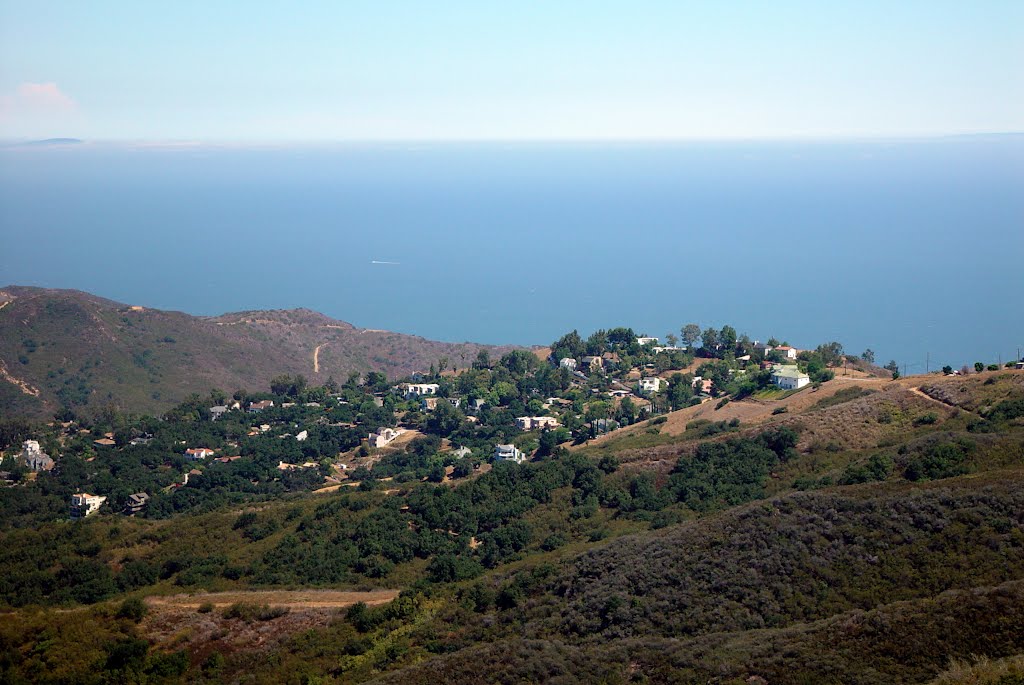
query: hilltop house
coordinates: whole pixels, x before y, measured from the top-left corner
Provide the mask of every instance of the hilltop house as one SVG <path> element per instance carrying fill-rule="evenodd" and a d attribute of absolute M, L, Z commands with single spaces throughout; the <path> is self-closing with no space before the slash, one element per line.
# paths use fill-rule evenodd
<path fill-rule="evenodd" d="M 24 440 L 20 459 L 25 466 L 33 472 L 48 471 L 54 468 L 55 462 L 51 457 L 41 450 L 39 443 L 35 440 Z"/>
<path fill-rule="evenodd" d="M 101 506 L 106 500 L 107 496 L 98 496 L 85 493 L 78 493 L 71 496 L 70 514 L 71 520 L 79 520 L 97 512 Z"/>
<path fill-rule="evenodd" d="M 432 411 L 436 409 L 439 398 L 435 396 L 431 397 L 424 397 L 421 401 L 421 409 L 425 411 Z"/>
<path fill-rule="evenodd" d="M 569 369 L 570 372 L 576 370 L 577 364 L 576 360 L 573 358 L 566 357 L 559 360 L 559 367 Z"/>
<path fill-rule="evenodd" d="M 599 356 L 584 356 L 581 361 L 582 365 L 590 372 L 601 370 L 603 369 L 604 360 Z"/>
<path fill-rule="evenodd" d="M 771 350 L 781 355 L 785 359 L 789 359 L 794 360 L 797 358 L 798 350 L 794 348 L 789 346 L 784 345 L 782 346 L 778 346 Z"/>
<path fill-rule="evenodd" d="M 207 457 L 211 457 L 214 453 L 214 449 L 204 448 L 190 448 L 185 450 L 184 455 L 188 460 L 195 461 L 205 460 Z"/>
<path fill-rule="evenodd" d="M 261 412 L 266 409 L 273 408 L 275 405 L 273 400 L 264 400 L 257 402 L 250 402 L 248 410 L 249 413 L 257 413 Z"/>
<path fill-rule="evenodd" d="M 220 418 L 229 411 L 228 407 L 223 405 L 217 405 L 219 406 L 214 406 L 209 409 L 211 418 L 211 421 L 215 421 Z"/>
<path fill-rule="evenodd" d="M 637 344 L 641 346 L 652 345 L 657 345 L 660 339 L 656 337 L 637 337 L 636 340 Z"/>
<path fill-rule="evenodd" d="M 794 365 L 787 365 L 774 368 L 771 377 L 772 383 L 781 388 L 786 389 L 798 389 L 804 387 L 810 383 L 810 379 L 808 375 L 800 371 L 798 367 Z"/>
<path fill-rule="evenodd" d="M 554 417 L 544 416 L 536 416 L 532 417 L 517 417 L 516 424 L 518 429 L 524 431 L 528 431 L 536 429 L 552 429 L 557 427 L 561 424 Z"/>
<path fill-rule="evenodd" d="M 112 438 L 108 437 L 104 437 L 93 441 L 94 446 L 103 448 L 112 447 L 116 446 L 116 442 Z"/>
<path fill-rule="evenodd" d="M 526 459 L 526 455 L 515 447 L 513 444 L 500 444 L 495 446 L 494 461 L 512 461 L 518 464 L 523 463 Z"/>
<path fill-rule="evenodd" d="M 141 512 L 148 504 L 149 496 L 146 492 L 138 492 L 130 495 L 127 499 L 123 513 L 127 515 L 134 515 Z"/>
<path fill-rule="evenodd" d="M 400 435 L 404 433 L 405 429 L 395 429 L 388 427 L 380 427 L 376 433 L 369 434 L 368 441 L 370 446 L 377 448 L 386 446 L 394 440 Z"/>
<path fill-rule="evenodd" d="M 653 394 L 659 392 L 663 385 L 667 385 L 667 383 L 664 379 L 657 377 L 646 377 L 640 379 L 638 383 L 638 391 L 642 394 Z"/>
<path fill-rule="evenodd" d="M 417 397 L 422 397 L 430 395 L 436 395 L 439 390 L 439 384 L 427 383 L 410 383 L 398 386 L 408 400 Z"/>

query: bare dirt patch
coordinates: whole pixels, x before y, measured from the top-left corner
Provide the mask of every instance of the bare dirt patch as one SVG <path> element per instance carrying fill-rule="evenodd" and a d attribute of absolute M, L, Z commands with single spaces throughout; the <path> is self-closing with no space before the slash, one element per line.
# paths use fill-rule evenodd
<path fill-rule="evenodd" d="M 279 644 L 292 635 L 313 628 L 325 626 L 337 619 L 341 610 L 359 602 L 374 605 L 384 604 L 397 597 L 399 590 L 383 590 L 364 592 L 321 590 L 295 591 L 247 591 L 149 597 L 145 600 L 150 610 L 140 627 L 148 637 L 164 647 L 176 649 L 187 648 L 197 663 L 213 652 L 227 653 L 263 649 Z M 226 610 L 236 604 L 266 606 L 281 611 L 269 612 L 268 617 L 249 620 L 225 617 Z"/>
<path fill-rule="evenodd" d="M 286 606 L 294 610 L 317 608 L 337 608 L 346 607 L 359 602 L 364 602 L 369 605 L 386 603 L 398 596 L 398 590 L 383 590 L 363 592 L 323 590 L 306 590 L 292 591 L 268 590 L 188 594 L 148 597 L 145 602 L 152 608 L 171 607 L 196 609 L 205 604 L 210 604 L 216 607 L 226 607 L 236 603 L 247 603 L 266 604 L 274 606 Z"/>

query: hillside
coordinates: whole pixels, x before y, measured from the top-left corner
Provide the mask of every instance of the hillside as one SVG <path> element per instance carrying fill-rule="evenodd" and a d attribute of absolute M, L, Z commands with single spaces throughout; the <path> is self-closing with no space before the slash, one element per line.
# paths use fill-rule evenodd
<path fill-rule="evenodd" d="M 404 334 L 359 328 L 309 310 L 252 311 L 200 318 L 183 313 L 133 307 L 81 292 L 11 286 L 0 291 L 0 405 L 8 415 L 48 415 L 63 407 L 96 409 L 110 403 L 131 412 L 159 412 L 195 393 L 207 394 L 212 387 L 231 393 L 237 389 L 266 390 L 273 376 L 301 374 L 318 385 L 333 377 L 341 384 L 351 373 L 384 372 L 391 379 L 427 369 L 447 357 L 449 368 L 468 366 L 482 349 L 497 356 L 511 349 L 466 343 L 444 343 Z"/>
<path fill-rule="evenodd" d="M 11 655 L 0 678 L 75 681 L 97 664 L 106 679 L 154 682 L 459 682 L 861 684 L 956 682 L 957 673 L 995 673 L 970 682 L 1008 684 L 1024 652 L 1024 372 L 1007 370 L 962 377 L 921 376 L 856 385 L 837 379 L 778 400 L 733 401 L 718 410 L 747 418 L 720 430 L 688 409 L 614 433 L 593 444 L 521 464 L 501 463 L 437 485 L 406 472 L 365 470 L 359 486 L 312 492 L 320 478 L 278 477 L 273 464 L 297 448 L 276 436 L 238 438 L 239 461 L 204 464 L 187 488 L 157 487 L 144 519 L 104 512 L 81 524 L 62 521 L 67 494 L 84 488 L 116 497 L 125 477 L 140 487 L 148 464 L 162 486 L 193 464 L 161 456 L 187 437 L 219 448 L 216 435 L 240 436 L 267 417 L 244 414 L 198 423 L 179 411 L 148 425 L 155 439 L 145 446 L 94 452 L 91 433 L 62 436 L 60 470 L 2 491 L 6 529 L 0 530 L 1 648 Z M 277 415 L 282 431 L 314 418 L 321 408 L 294 406 Z M 321 453 L 338 425 L 310 429 L 309 454 Z M 339 410 L 368 405 L 353 386 Z"/>

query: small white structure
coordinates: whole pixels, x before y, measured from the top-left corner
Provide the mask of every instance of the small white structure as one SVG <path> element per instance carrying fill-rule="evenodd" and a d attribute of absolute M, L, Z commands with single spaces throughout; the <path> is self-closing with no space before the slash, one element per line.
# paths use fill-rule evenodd
<path fill-rule="evenodd" d="M 559 360 L 559 367 L 568 369 L 568 370 L 572 371 L 576 370 L 577 365 L 577 361 L 573 358 L 566 357 Z"/>
<path fill-rule="evenodd" d="M 660 339 L 656 337 L 637 337 L 636 340 L 637 344 L 641 346 L 652 345 L 657 345 Z"/>
<path fill-rule="evenodd" d="M 208 457 L 213 456 L 215 450 L 207 448 L 190 448 L 185 450 L 184 456 L 189 460 L 196 461 L 204 460 Z"/>
<path fill-rule="evenodd" d="M 667 383 L 664 379 L 657 377 L 647 377 L 645 378 L 641 378 L 638 383 L 638 390 L 640 394 L 648 395 L 656 393 L 660 391 L 663 385 L 667 385 Z"/>
<path fill-rule="evenodd" d="M 298 441 L 306 441 L 308 438 L 308 431 L 304 430 L 295 435 L 295 439 Z"/>
<path fill-rule="evenodd" d="M 810 383 L 810 379 L 808 375 L 800 371 L 798 367 L 794 365 L 775 367 L 777 368 L 773 369 L 771 379 L 773 384 L 784 389 L 798 389 L 804 387 Z"/>
<path fill-rule="evenodd" d="M 41 450 L 39 443 L 35 440 L 27 440 L 23 442 L 22 451 L 20 455 L 20 459 L 25 466 L 32 471 L 38 472 L 50 470 L 54 468 L 54 460 Z"/>
<path fill-rule="evenodd" d="M 652 349 L 653 353 L 657 354 L 661 353 L 682 352 L 686 350 L 686 347 L 672 346 L 654 346 Z"/>
<path fill-rule="evenodd" d="M 450 452 L 453 458 L 460 459 L 471 456 L 472 450 L 466 446 L 462 446 Z"/>
<path fill-rule="evenodd" d="M 555 417 L 543 416 L 535 416 L 533 417 L 517 417 L 516 423 L 518 430 L 527 431 L 538 429 L 556 428 L 560 425 Z"/>
<path fill-rule="evenodd" d="M 78 493 L 71 496 L 70 515 L 72 520 L 79 520 L 97 512 L 101 506 L 106 500 L 107 496 L 98 496 L 85 493 Z"/>
<path fill-rule="evenodd" d="M 210 408 L 211 421 L 215 421 L 220 418 L 229 411 L 229 407 L 222 405 L 218 405 Z"/>
<path fill-rule="evenodd" d="M 526 455 L 515 447 L 513 444 L 500 444 L 495 446 L 494 461 L 511 461 L 521 465 L 526 459 Z"/>
<path fill-rule="evenodd" d="M 368 441 L 371 447 L 379 448 L 388 445 L 400 435 L 404 433 L 405 429 L 395 429 L 388 427 L 380 427 L 376 433 L 369 434 Z"/>

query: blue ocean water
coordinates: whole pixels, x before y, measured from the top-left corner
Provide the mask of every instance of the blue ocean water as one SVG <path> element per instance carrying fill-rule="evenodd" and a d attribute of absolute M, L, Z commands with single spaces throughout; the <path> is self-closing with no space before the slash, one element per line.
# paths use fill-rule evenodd
<path fill-rule="evenodd" d="M 205 314 L 255 308 L 308 307 L 363 327 L 389 329 L 440 339 L 545 345 L 567 330 L 627 325 L 659 337 L 691 321 L 705 326 L 729 324 L 759 340 L 775 336 L 801 348 L 837 339 L 852 353 L 873 348 L 880 363 L 893 358 L 913 372 L 936 366 L 1011 358 L 1024 343 L 1024 136 L 899 141 L 618 144 L 382 144 L 276 147 L 157 147 L 94 144 L 0 149 L 0 283 L 81 289 L 128 303 Z"/>

